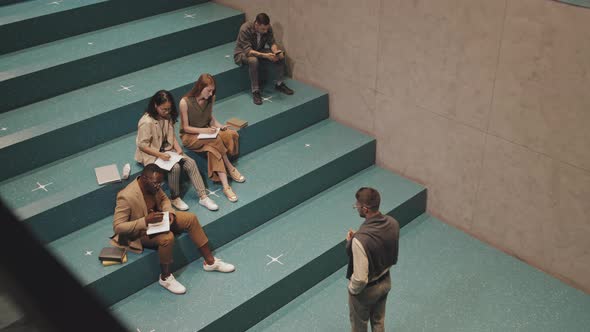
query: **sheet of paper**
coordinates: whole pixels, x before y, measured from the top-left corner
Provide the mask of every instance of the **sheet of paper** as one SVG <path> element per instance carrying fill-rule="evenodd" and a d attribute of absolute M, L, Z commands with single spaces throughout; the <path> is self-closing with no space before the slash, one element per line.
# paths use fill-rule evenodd
<path fill-rule="evenodd" d="M 110 165 L 95 168 L 95 172 L 97 179 L 98 184 L 100 185 L 122 181 L 116 164 L 112 164 Z"/>
<path fill-rule="evenodd" d="M 182 159 L 182 156 L 177 153 L 173 151 L 167 151 L 163 153 L 170 155 L 170 159 L 167 161 L 164 160 L 159 158 L 156 159 L 155 164 L 159 166 L 161 168 L 165 170 L 170 171 L 173 166 Z"/>
<path fill-rule="evenodd" d="M 163 212 L 164 216 L 163 215 L 163 219 L 161 222 L 157 223 L 148 224 L 148 228 L 146 232 L 147 235 L 150 235 L 169 231 L 170 229 L 170 225 L 169 212 Z"/>
<path fill-rule="evenodd" d="M 216 138 L 220 130 L 220 128 L 217 128 L 215 132 L 216 133 L 210 134 L 205 134 L 203 133 L 199 134 L 197 138 L 200 139 L 211 139 Z"/>

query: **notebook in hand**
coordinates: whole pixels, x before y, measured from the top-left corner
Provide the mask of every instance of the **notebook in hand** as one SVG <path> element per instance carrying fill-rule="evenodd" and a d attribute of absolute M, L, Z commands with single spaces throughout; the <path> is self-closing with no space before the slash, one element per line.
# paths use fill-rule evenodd
<path fill-rule="evenodd" d="M 170 157 L 170 159 L 166 161 L 160 158 L 157 158 L 155 162 L 156 165 L 165 170 L 170 171 L 174 165 L 180 161 L 183 157 L 184 156 L 180 155 L 174 151 L 165 151 L 164 153 L 168 154 Z"/>
<path fill-rule="evenodd" d="M 197 136 L 198 139 L 213 139 L 217 137 L 220 130 L 218 127 L 215 132 L 216 133 L 210 134 L 208 134 L 202 133 Z"/>
<path fill-rule="evenodd" d="M 121 178 L 116 164 L 109 165 L 95 168 L 95 171 L 98 183 L 100 185 L 117 182 L 121 182 Z"/>
<path fill-rule="evenodd" d="M 248 122 L 244 120 L 238 118 L 232 117 L 226 121 L 226 124 L 232 127 L 239 129 L 246 127 L 248 124 Z"/>
<path fill-rule="evenodd" d="M 105 262 L 103 261 L 123 262 L 123 261 L 126 256 L 126 249 L 122 248 L 114 247 L 106 247 L 101 250 L 101 251 L 98 257 L 99 260 Z"/>
<path fill-rule="evenodd" d="M 168 232 L 170 229 L 170 220 L 169 213 L 170 212 L 167 211 L 163 212 L 163 218 L 161 222 L 155 223 L 151 223 L 147 225 L 148 227 L 146 234 L 149 235 L 165 232 Z"/>

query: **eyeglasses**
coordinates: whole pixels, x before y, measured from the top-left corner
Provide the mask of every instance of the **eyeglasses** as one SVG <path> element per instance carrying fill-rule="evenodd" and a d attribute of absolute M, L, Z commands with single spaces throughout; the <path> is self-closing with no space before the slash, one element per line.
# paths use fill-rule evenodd
<path fill-rule="evenodd" d="M 145 177 L 144 176 L 144 181 L 146 182 L 154 188 L 156 189 L 160 189 L 163 184 L 163 182 L 153 182 L 148 179 Z"/>
<path fill-rule="evenodd" d="M 373 209 L 373 207 L 368 205 L 358 205 L 358 203 L 356 203 L 352 205 L 352 207 L 355 211 L 356 210 L 360 208 L 365 208 L 369 210 Z"/>

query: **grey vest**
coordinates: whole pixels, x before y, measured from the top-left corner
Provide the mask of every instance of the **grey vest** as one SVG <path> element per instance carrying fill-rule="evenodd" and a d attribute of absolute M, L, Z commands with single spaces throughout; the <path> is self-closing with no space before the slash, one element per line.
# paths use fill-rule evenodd
<path fill-rule="evenodd" d="M 397 263 L 399 242 L 399 223 L 391 216 L 381 214 L 372 218 L 365 220 L 353 237 L 360 241 L 367 256 L 369 264 L 369 273 L 368 278 L 370 280 L 379 275 L 387 268 Z M 349 257 L 349 262 L 346 276 L 349 280 L 353 273 L 352 240 L 347 243 L 346 250 Z"/>

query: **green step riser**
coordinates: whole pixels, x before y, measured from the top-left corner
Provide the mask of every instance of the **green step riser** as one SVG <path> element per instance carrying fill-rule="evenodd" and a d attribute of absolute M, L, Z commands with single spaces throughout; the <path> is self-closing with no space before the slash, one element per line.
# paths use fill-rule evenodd
<path fill-rule="evenodd" d="M 0 0 L 0 6 L 8 5 L 22 2 L 31 1 L 29 0 Z"/>
<path fill-rule="evenodd" d="M 107 186 L 101 187 L 94 191 L 51 209 L 25 219 L 33 231 L 43 243 L 50 242 L 84 227 L 113 213 L 116 193 L 123 188 L 123 184 L 112 184 Z M 328 105 L 327 94 L 323 96 L 286 112 L 243 129 L 245 133 L 240 139 L 240 145 L 246 147 L 241 150 L 241 156 L 274 142 L 278 139 L 305 128 L 312 124 L 319 122 L 327 118 L 328 114 Z M 206 168 L 207 164 L 203 156 L 188 152 L 191 156 L 195 158 L 202 174 L 207 174 Z M 272 128 L 268 135 L 254 133 L 262 133 L 261 128 Z M 76 222 L 65 224 L 60 221 L 67 219 Z M 87 209 L 91 205 L 94 209 Z M 248 136 L 247 132 L 253 133 Z"/>
<path fill-rule="evenodd" d="M 12 158 L 14 162 L 5 166 L 0 177 L 0 181 L 2 181 L 93 147 L 137 130 L 137 123 L 150 99 L 149 98 L 121 107 L 99 115 L 21 142 L 0 149 L 0 159 Z M 218 89 L 217 96 L 220 99 L 230 96 L 248 88 L 250 84 L 246 67 L 236 67 L 236 68 L 215 76 L 217 83 L 224 89 Z M 177 100 L 192 87 L 194 82 L 174 89 L 169 88 Z M 39 147 L 52 147 L 45 149 L 39 149 Z M 32 155 L 30 151 L 38 151 Z M 98 131 L 94 128 L 102 128 Z M 85 138 L 83 139 L 71 139 L 73 138 Z M 110 125 L 104 127 L 105 123 Z"/>
<path fill-rule="evenodd" d="M 294 108 L 271 118 L 273 121 L 263 121 L 239 130 L 240 140 L 240 155 L 245 155 L 297 132 L 328 118 L 329 117 L 328 106 L 328 95 L 323 95 L 319 97 L 309 101 Z M 191 157 L 196 160 L 201 174 L 207 174 L 207 162 L 205 153 L 195 153 L 189 150 L 185 152 Z"/>
<path fill-rule="evenodd" d="M 348 258 L 345 252 L 345 240 L 292 273 L 258 294 L 252 298 L 205 327 L 199 331 L 244 331 L 253 326 L 317 284 L 340 269 L 348 263 Z M 424 190 L 388 213 L 399 221 L 401 228 L 426 211 L 426 190 Z"/>
<path fill-rule="evenodd" d="M 341 181 L 372 165 L 375 158 L 375 141 L 372 141 L 341 157 L 270 193 L 211 223 L 204 226 L 212 249 L 218 248 L 263 224 L 269 220 L 292 208 Z M 144 254 L 140 259 L 113 273 L 88 285 L 102 300 L 105 305 L 110 306 L 154 282 L 160 273 L 157 252 L 153 251 Z M 187 265 L 201 256 L 186 234 L 177 237 L 174 253 L 174 263 L 172 269 L 176 270 Z"/>
<path fill-rule="evenodd" d="M 0 40 L 3 40 L 3 46 L 0 55 L 4 54 L 92 31 L 167 12 L 198 4 L 207 1 L 203 0 L 152 1 L 140 0 L 132 0 L 128 1 L 108 1 L 33 18 L 0 26 Z"/>
<path fill-rule="evenodd" d="M 271 121 L 264 121 L 253 126 L 249 126 L 240 130 L 240 155 L 245 155 L 306 128 L 328 118 L 328 95 L 323 95 L 297 107 L 289 111 L 273 117 Z M 195 160 L 199 169 L 200 174 L 208 174 L 206 153 L 196 153 L 186 149 L 186 154 Z M 186 191 L 190 186 L 188 177 L 183 173 L 180 180 L 188 185 L 181 185 Z M 163 186 L 168 190 L 167 183 Z"/>
<path fill-rule="evenodd" d="M 231 17 L 200 26 L 117 49 L 17 77 L 0 82 L 0 90 L 12 97 L 4 101 L 0 107 L 0 112 L 4 112 L 70 91 L 149 67 L 161 63 L 227 43 L 235 40 L 238 28 L 244 20 L 243 14 Z M 195 36 L 208 36 L 196 43 Z M 164 52 L 153 52 L 153 50 L 167 50 Z"/>

